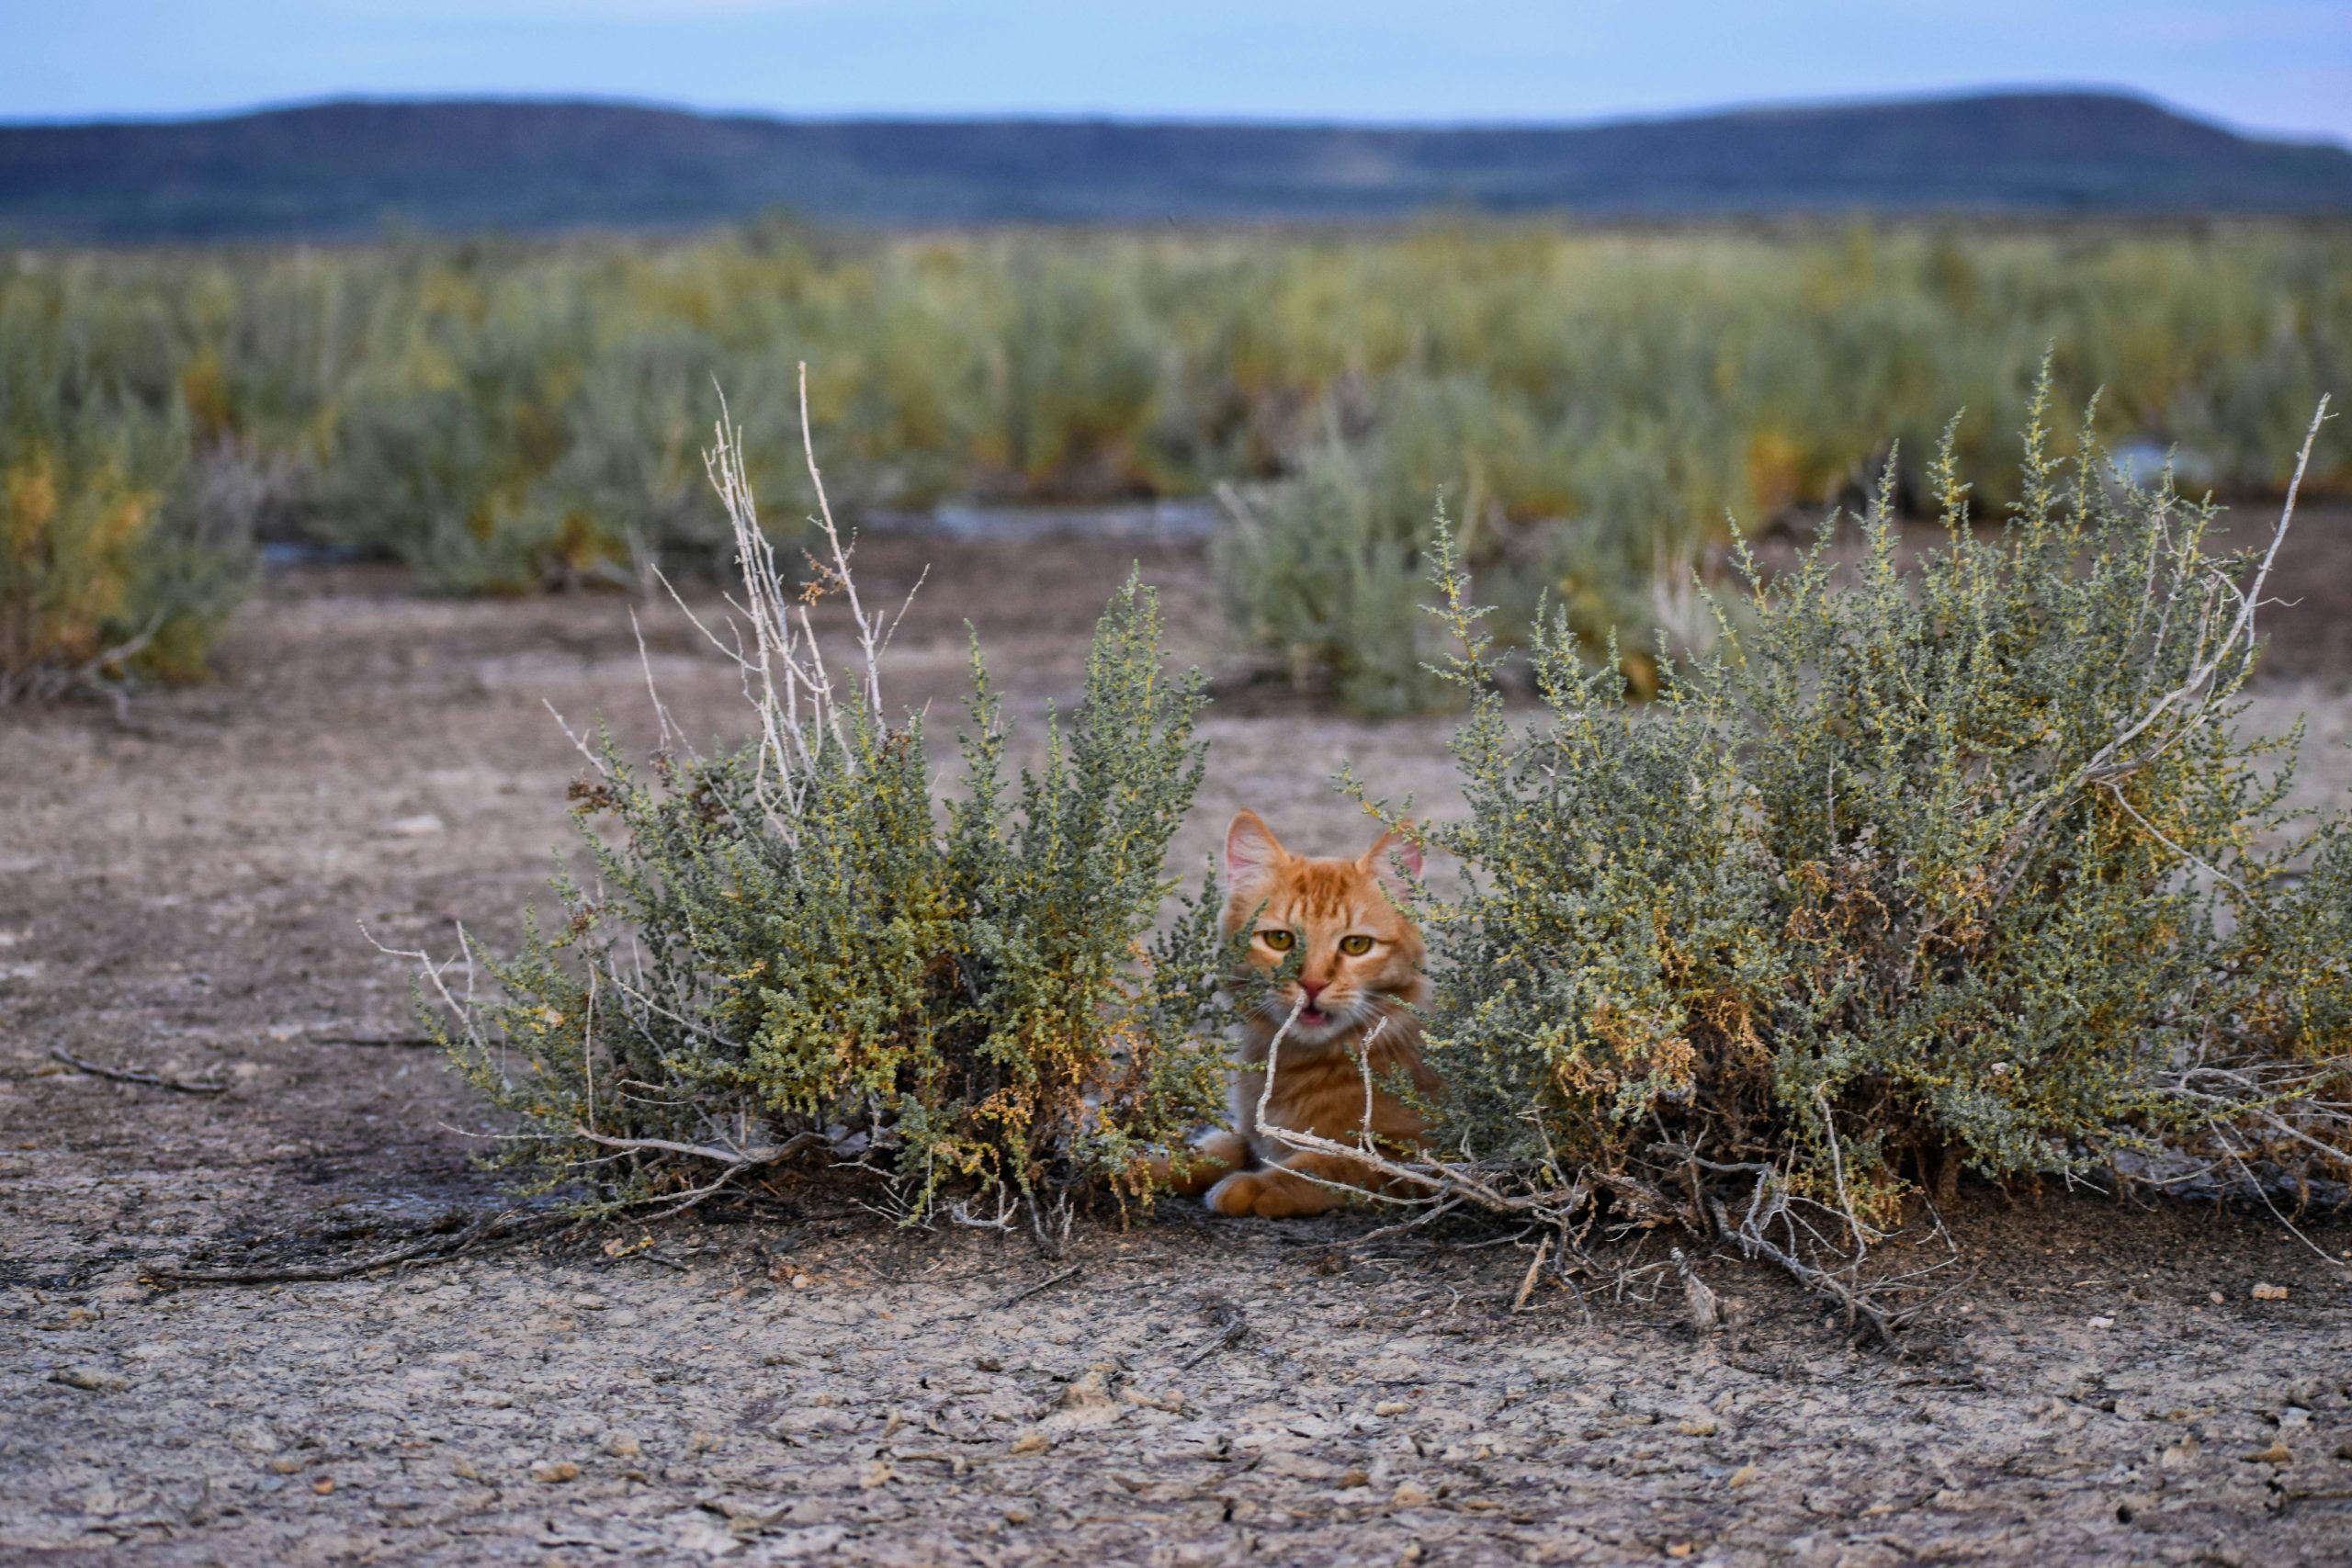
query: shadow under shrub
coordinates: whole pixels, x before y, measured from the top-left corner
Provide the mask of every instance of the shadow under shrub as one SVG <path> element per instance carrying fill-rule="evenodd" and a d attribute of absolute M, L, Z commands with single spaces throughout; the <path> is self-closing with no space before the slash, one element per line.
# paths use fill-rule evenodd
<path fill-rule="evenodd" d="M 888 632 L 859 603 L 829 515 L 824 587 L 845 597 L 864 662 L 846 675 L 828 671 L 804 608 L 815 593 L 786 592 L 759 528 L 734 436 L 724 431 L 712 468 L 737 526 L 752 646 L 742 660 L 755 737 L 711 758 L 666 750 L 637 768 L 605 739 L 574 798 L 598 875 L 593 887 L 559 878 L 560 926 L 527 925 L 513 957 L 468 943 L 498 995 L 477 1008 L 448 987 L 446 966 L 426 966 L 435 1027 L 466 1075 L 514 1122 L 499 1157 L 603 1206 L 694 1200 L 802 1156 L 864 1167 L 896 1216 L 922 1219 L 944 1205 L 960 1219 L 1004 1226 L 1023 1208 L 1044 1235 L 1080 1183 L 1148 1197 L 1145 1151 L 1177 1141 L 1222 1108 L 1224 1051 L 1204 1021 L 1225 956 L 1213 887 L 1146 947 L 1169 893 L 1162 859 L 1201 777 L 1198 680 L 1162 670 L 1155 595 L 1132 578 L 1097 627 L 1080 708 L 1054 726 L 1043 771 L 1007 777 L 1007 728 L 976 656 L 964 798 L 935 813 L 924 727 L 886 717 L 876 660 Z"/>
<path fill-rule="evenodd" d="M 2210 553 L 2216 508 L 2052 456 L 2046 377 L 2026 431 L 2020 501 L 1997 533 L 1974 529 L 1950 437 L 1928 476 L 1949 536 L 1907 570 L 1897 562 L 1890 480 L 1861 524 L 1861 558 L 1841 568 L 1830 533 L 1792 570 L 1768 580 L 1741 551 L 1750 595 L 1707 657 L 1668 671 L 1656 704 L 1634 704 L 1614 671 L 1593 672 L 1573 631 L 1555 615 L 1532 646 L 1547 722 L 1521 730 L 1494 691 L 1482 622 L 1451 550 L 1442 558 L 1445 620 L 1465 645 L 1451 673 L 1476 694 L 1455 749 L 1471 813 L 1427 835 L 1466 865 L 1466 892 L 1428 905 L 1437 979 L 1430 1055 L 1449 1082 L 1444 1160 L 1422 1169 L 1424 1190 L 1555 1222 L 1569 1252 L 1598 1224 L 1674 1223 L 1782 1263 L 1888 1328 L 1917 1303 L 1905 1284 L 1849 1274 L 1917 1193 L 1947 1190 L 1963 1167 L 1995 1179 L 2211 1183 L 2251 1195 L 2352 1168 L 2352 1003 L 2346 966 L 2352 861 L 2343 819 L 2278 849 L 2290 745 L 2236 739 L 2232 699 L 2254 668 L 2265 558 Z"/>

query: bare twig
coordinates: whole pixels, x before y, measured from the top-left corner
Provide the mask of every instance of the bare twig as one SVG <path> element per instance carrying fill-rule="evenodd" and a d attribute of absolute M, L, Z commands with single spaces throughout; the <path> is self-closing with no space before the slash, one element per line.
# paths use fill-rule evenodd
<path fill-rule="evenodd" d="M 1077 1264 L 1060 1271 L 1006 1298 L 995 1304 L 998 1311 L 1009 1308 L 1077 1277 L 1083 1272 L 1084 1264 Z"/>
<path fill-rule="evenodd" d="M 574 1127 L 574 1134 L 597 1145 L 627 1152 L 679 1154 L 744 1169 L 778 1163 L 800 1153 L 827 1145 L 829 1140 L 820 1133 L 801 1133 L 779 1145 L 741 1148 L 730 1145 L 702 1145 L 656 1138 L 617 1138 L 596 1134 L 584 1126 Z"/>
<path fill-rule="evenodd" d="M 1548 1257 L 1553 1238 L 1547 1234 L 1541 1238 L 1534 1256 L 1528 1268 L 1512 1303 L 1511 1311 L 1514 1314 L 1524 1311 L 1538 1281 L 1543 1267 Z"/>
<path fill-rule="evenodd" d="M 49 1053 L 52 1058 L 79 1071 L 107 1079 L 198 1095 L 214 1095 L 226 1092 L 230 1085 L 215 1080 L 177 1079 L 133 1069 L 109 1067 L 74 1055 L 57 1046 Z"/>
<path fill-rule="evenodd" d="M 1250 1332 L 1248 1322 L 1238 1311 L 1228 1306 L 1221 1309 L 1218 1315 L 1223 1326 L 1219 1336 L 1179 1363 L 1178 1371 L 1188 1371 L 1217 1353 L 1238 1344 Z"/>
<path fill-rule="evenodd" d="M 1702 1280 L 1689 1258 L 1679 1247 L 1671 1248 L 1670 1257 L 1684 1287 L 1687 1318 L 1693 1329 L 1703 1334 L 1722 1327 L 1724 1314 L 1717 1293 Z"/>
<path fill-rule="evenodd" d="M 554 1227 L 564 1216 L 540 1215 L 516 1221 L 517 1211 L 509 1210 L 482 1218 L 453 1237 L 436 1235 L 390 1251 L 340 1264 L 203 1271 L 171 1265 L 144 1271 L 147 1278 L 183 1284 L 236 1284 L 330 1281 L 351 1278 L 384 1267 L 420 1261 L 444 1262 L 478 1245 L 494 1239 L 513 1239 Z"/>
<path fill-rule="evenodd" d="M 309 1043 L 370 1048 L 436 1048 L 442 1043 L 428 1034 L 393 1034 L 373 1035 L 344 1034 L 309 1035 Z"/>

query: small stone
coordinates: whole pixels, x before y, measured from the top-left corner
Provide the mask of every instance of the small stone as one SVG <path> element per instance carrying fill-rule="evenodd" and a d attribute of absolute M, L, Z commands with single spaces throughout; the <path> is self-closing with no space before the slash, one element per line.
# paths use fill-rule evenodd
<path fill-rule="evenodd" d="M 1346 1489 L 1363 1488 L 1370 1484 L 1369 1473 L 1361 1468 L 1350 1468 L 1341 1473 L 1336 1483 L 1340 1488 Z"/>
<path fill-rule="evenodd" d="M 333 1493 L 336 1487 L 336 1482 L 331 1475 L 322 1474 L 314 1480 L 311 1489 L 317 1495 L 325 1495 Z"/>
<path fill-rule="evenodd" d="M 2254 1284 L 2251 1293 L 2256 1301 L 2284 1301 L 2289 1299 L 2290 1292 L 2288 1287 L 2278 1285 L 2265 1281 L 2259 1281 Z"/>
<path fill-rule="evenodd" d="M 641 1447 L 639 1439 L 632 1434 L 616 1433 L 607 1438 L 603 1450 L 609 1456 L 616 1458 L 633 1458 L 640 1456 Z"/>
<path fill-rule="evenodd" d="M 107 1393 L 119 1392 L 129 1386 L 129 1380 L 119 1374 L 96 1367 L 84 1365 L 66 1368 L 51 1373 L 50 1382 L 92 1393 Z"/>
<path fill-rule="evenodd" d="M 1746 1487 L 1760 1479 L 1762 1473 L 1759 1467 L 1753 1463 L 1747 1463 L 1735 1470 L 1727 1479 L 1727 1485 L 1735 1489 Z"/>
<path fill-rule="evenodd" d="M 2278 1464 L 2288 1462 L 2291 1457 L 2289 1450 L 2283 1441 L 2274 1439 L 2267 1448 L 2241 1454 L 2241 1461 Z"/>
<path fill-rule="evenodd" d="M 1665 1555 L 1673 1559 L 1681 1559 L 1690 1557 L 1694 1549 L 1692 1543 L 1685 1541 L 1668 1543 L 1665 1549 Z"/>
<path fill-rule="evenodd" d="M 296 1473 L 302 1468 L 301 1461 L 298 1459 L 287 1456 L 282 1456 L 267 1461 L 267 1469 L 279 1475 L 290 1475 Z"/>
<path fill-rule="evenodd" d="M 792 1288 L 797 1291 L 806 1291 L 812 1287 L 813 1281 L 809 1276 L 804 1273 L 793 1275 L 791 1281 Z"/>
<path fill-rule="evenodd" d="M 2088 1326 L 2094 1329 L 2107 1329 L 2114 1327 L 2115 1320 L 2112 1316 L 2100 1315 L 2091 1317 L 2088 1321 Z"/>
<path fill-rule="evenodd" d="M 1391 1506 L 1399 1508 L 1412 1508 L 1425 1506 L 1435 1501 L 1435 1493 L 1412 1481 L 1408 1480 L 1399 1483 L 1391 1496 Z"/>
<path fill-rule="evenodd" d="M 1385 1401 L 1375 1405 L 1374 1415 L 1384 1417 L 1391 1417 L 1405 1414 L 1410 1409 L 1409 1404 L 1402 1401 Z"/>
<path fill-rule="evenodd" d="M 1048 1450 L 1051 1446 L 1051 1439 L 1043 1432 L 1032 1431 L 1020 1436 L 1011 1446 L 1010 1452 L 1016 1456 L 1039 1453 Z"/>
<path fill-rule="evenodd" d="M 896 1479 L 896 1472 L 886 1461 L 876 1460 L 870 1464 L 857 1484 L 864 1490 L 872 1490 L 884 1485 Z"/>
<path fill-rule="evenodd" d="M 395 819 L 390 824 L 390 831 L 398 836 L 412 837 L 430 836 L 444 831 L 445 824 L 437 815 L 427 813 Z"/>
<path fill-rule="evenodd" d="M 1700 1438 L 1714 1436 L 1718 1430 L 1718 1423 L 1711 1416 L 1700 1416 L 1681 1421 L 1678 1428 L 1682 1435 Z"/>
<path fill-rule="evenodd" d="M 536 1482 L 549 1483 L 566 1483 L 577 1478 L 582 1471 L 577 1463 L 567 1461 L 540 1461 L 533 1463 L 530 1468 L 531 1478 Z"/>
<path fill-rule="evenodd" d="M 571 1297 L 571 1305 L 576 1309 L 585 1311 L 604 1311 L 606 1305 L 605 1298 L 594 1292 L 578 1292 Z"/>
<path fill-rule="evenodd" d="M 2216 1290 L 2209 1292 L 2209 1300 L 2215 1305 L 2224 1304 L 2225 1299 L 2222 1292 Z"/>

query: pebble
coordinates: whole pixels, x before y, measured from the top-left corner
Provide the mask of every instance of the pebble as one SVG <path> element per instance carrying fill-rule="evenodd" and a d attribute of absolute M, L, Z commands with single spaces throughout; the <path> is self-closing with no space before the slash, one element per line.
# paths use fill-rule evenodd
<path fill-rule="evenodd" d="M 641 1452 L 641 1442 L 635 1435 L 627 1433 L 616 1433 L 607 1438 L 603 1450 L 609 1456 L 616 1458 L 638 1458 Z"/>
<path fill-rule="evenodd" d="M 84 1365 L 65 1368 L 51 1373 L 50 1382 L 93 1393 L 119 1393 L 129 1386 L 129 1379 L 100 1368 Z"/>
<path fill-rule="evenodd" d="M 2254 1299 L 2259 1301 L 2283 1301 L 2289 1299 L 2290 1288 L 2264 1281 L 2254 1283 L 2251 1293 Z"/>
<path fill-rule="evenodd" d="M 1425 1506 L 1435 1501 L 1435 1493 L 1411 1480 L 1399 1483 L 1390 1499 L 1392 1506 L 1400 1508 L 1410 1508 Z"/>
<path fill-rule="evenodd" d="M 530 1476 L 533 1481 L 547 1483 L 565 1483 L 575 1479 L 582 1473 L 578 1463 L 567 1461 L 538 1461 L 530 1465 Z"/>

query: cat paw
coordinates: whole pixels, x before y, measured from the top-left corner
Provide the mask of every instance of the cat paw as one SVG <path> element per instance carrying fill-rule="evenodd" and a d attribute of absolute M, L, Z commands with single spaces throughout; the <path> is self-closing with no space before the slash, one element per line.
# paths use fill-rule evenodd
<path fill-rule="evenodd" d="M 1247 1216 L 1253 1213 L 1264 1183 L 1252 1172 L 1236 1172 L 1223 1178 L 1208 1190 L 1202 1201 L 1210 1213 L 1228 1217 Z"/>

